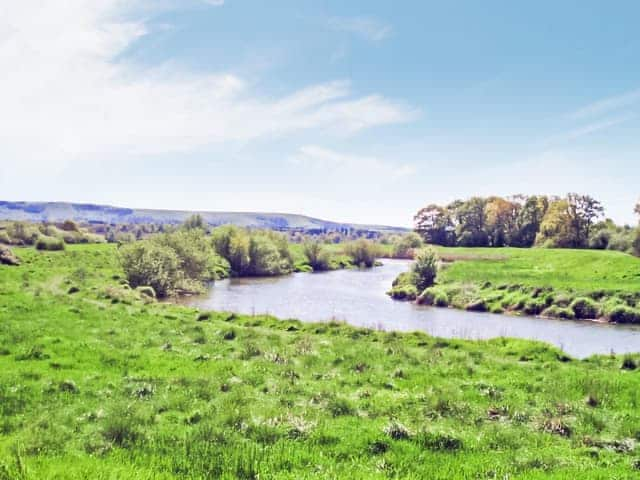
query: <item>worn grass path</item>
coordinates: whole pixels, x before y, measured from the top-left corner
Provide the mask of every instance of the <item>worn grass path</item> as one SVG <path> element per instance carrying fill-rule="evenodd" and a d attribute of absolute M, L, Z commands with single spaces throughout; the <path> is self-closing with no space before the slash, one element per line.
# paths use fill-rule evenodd
<path fill-rule="evenodd" d="M 112 245 L 70 247 L 64 252 L 17 251 L 24 263 L 18 267 L 0 267 L 0 479 L 100 479 L 239 478 L 298 479 L 302 478 L 567 479 L 632 479 L 640 477 L 640 371 L 631 369 L 640 357 L 596 357 L 582 361 L 571 360 L 552 347 L 533 342 L 505 339 L 477 342 L 435 339 L 422 334 L 395 334 L 353 328 L 340 324 L 311 324 L 221 313 L 202 314 L 190 308 L 147 302 L 120 285 L 120 271 L 114 260 Z"/>

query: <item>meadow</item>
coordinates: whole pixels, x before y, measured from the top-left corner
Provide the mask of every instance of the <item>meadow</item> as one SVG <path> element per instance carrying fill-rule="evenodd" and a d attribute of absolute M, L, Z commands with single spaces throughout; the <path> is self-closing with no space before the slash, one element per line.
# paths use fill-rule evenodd
<path fill-rule="evenodd" d="M 604 250 L 525 248 L 455 248 L 435 247 L 440 263 L 436 284 L 421 291 L 415 285 L 414 277 L 410 274 L 403 274 L 397 278 L 389 293 L 394 298 L 443 307 L 453 307 L 466 310 L 516 314 L 539 315 L 552 318 L 597 320 L 619 323 L 640 323 L 640 258 L 621 252 Z"/>
<path fill-rule="evenodd" d="M 631 479 L 640 476 L 640 388 L 639 355 L 593 357 L 580 362 L 545 344 L 512 339 L 471 342 L 353 328 L 339 323 L 309 324 L 263 316 L 244 316 L 221 312 L 203 312 L 154 300 L 127 286 L 111 245 L 77 245 L 60 252 L 40 252 L 28 248 L 14 249 L 23 262 L 20 266 L 0 266 L 0 479 L 89 478 L 101 479 L 238 478 L 390 478 Z"/>

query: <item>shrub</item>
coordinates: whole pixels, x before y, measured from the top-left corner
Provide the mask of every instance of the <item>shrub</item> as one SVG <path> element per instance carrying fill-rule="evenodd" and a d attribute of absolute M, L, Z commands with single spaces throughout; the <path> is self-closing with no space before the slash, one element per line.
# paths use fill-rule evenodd
<path fill-rule="evenodd" d="M 178 257 L 173 249 L 149 240 L 125 245 L 119 249 L 119 259 L 131 287 L 149 286 L 153 288 L 157 296 L 164 297 L 174 292 L 183 278 Z"/>
<path fill-rule="evenodd" d="M 611 308 L 606 314 L 607 318 L 610 322 L 619 323 L 640 323 L 640 312 L 629 307 L 625 305 L 618 305 Z"/>
<path fill-rule="evenodd" d="M 305 242 L 303 245 L 303 251 L 310 265 L 314 271 L 322 271 L 330 269 L 330 256 L 319 240 Z"/>
<path fill-rule="evenodd" d="M 150 298 L 156 298 L 156 293 L 153 287 L 147 285 L 145 286 L 138 286 L 136 289 L 137 293 L 138 292 L 143 296 Z"/>
<path fill-rule="evenodd" d="M 489 309 L 487 304 L 485 300 L 483 299 L 479 299 L 473 301 L 469 303 L 465 306 L 465 310 L 469 311 L 478 312 L 487 312 Z"/>
<path fill-rule="evenodd" d="M 252 232 L 233 226 L 223 226 L 215 229 L 212 233 L 212 241 L 215 251 L 228 262 L 232 273 L 237 276 L 266 276 L 286 274 L 293 271 L 293 262 L 286 237 L 276 232 L 268 231 L 260 231 Z"/>
<path fill-rule="evenodd" d="M 194 228 L 187 230 L 181 230 L 166 234 L 154 236 L 149 240 L 159 245 L 167 247 L 173 250 L 178 258 L 179 268 L 186 279 L 197 281 L 208 280 L 213 280 L 215 277 L 214 267 L 212 264 L 214 253 L 212 245 L 205 236 L 203 231 L 199 229 Z"/>
<path fill-rule="evenodd" d="M 538 315 L 544 311 L 547 305 L 544 299 L 538 298 L 528 299 L 525 304 L 523 309 L 526 314 L 531 315 Z"/>
<path fill-rule="evenodd" d="M 413 254 L 415 249 L 420 248 L 423 244 L 422 240 L 418 234 L 414 232 L 412 232 L 398 238 L 393 245 L 393 250 L 392 257 L 397 258 L 409 259 L 413 258 Z"/>
<path fill-rule="evenodd" d="M 412 266 L 412 272 L 415 285 L 420 292 L 433 285 L 437 276 L 438 268 L 438 260 L 436 251 L 431 247 L 419 250 L 415 257 L 415 261 Z"/>
<path fill-rule="evenodd" d="M 639 228 L 637 229 L 636 230 L 635 237 L 633 241 L 632 247 L 634 255 L 639 256 L 640 256 L 640 228 Z"/>
<path fill-rule="evenodd" d="M 597 305 L 595 301 L 589 298 L 585 297 L 581 297 L 575 299 L 570 305 L 570 307 L 573 311 L 576 318 L 581 319 L 592 319 L 598 317 L 598 309 Z"/>
<path fill-rule="evenodd" d="M 413 285 L 408 285 L 407 284 L 394 286 L 388 293 L 388 295 L 397 300 L 415 300 L 418 296 L 418 292 L 417 288 Z"/>
<path fill-rule="evenodd" d="M 0 231 L 0 244 L 7 244 L 7 245 L 12 243 L 10 238 L 7 232 L 5 231 Z"/>
<path fill-rule="evenodd" d="M 65 244 L 63 239 L 59 238 L 40 235 L 36 241 L 35 246 L 36 250 L 56 251 L 60 251 L 65 249 Z"/>
<path fill-rule="evenodd" d="M 542 316 L 553 318 L 564 319 L 571 320 L 575 318 L 575 315 L 572 309 L 566 307 L 562 307 L 557 305 L 553 305 L 546 309 L 542 312 Z"/>
<path fill-rule="evenodd" d="M 378 251 L 378 249 L 374 243 L 365 239 L 360 239 L 345 246 L 345 254 L 351 257 L 354 264 L 361 267 L 374 267 Z"/>
<path fill-rule="evenodd" d="M 626 355 L 623 359 L 622 366 L 621 364 L 621 369 L 626 370 L 634 370 L 637 368 L 637 364 L 633 357 L 629 355 Z"/>
<path fill-rule="evenodd" d="M 0 264 L 15 266 L 20 265 L 20 260 L 13 253 L 10 248 L 0 245 Z"/>

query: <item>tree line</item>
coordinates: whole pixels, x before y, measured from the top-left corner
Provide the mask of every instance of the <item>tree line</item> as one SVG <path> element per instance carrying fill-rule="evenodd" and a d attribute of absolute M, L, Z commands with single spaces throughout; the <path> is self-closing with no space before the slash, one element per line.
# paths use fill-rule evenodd
<path fill-rule="evenodd" d="M 609 219 L 603 220 L 604 210 L 601 202 L 588 195 L 570 193 L 563 197 L 542 195 L 501 197 L 473 197 L 466 200 L 456 200 L 445 206 L 431 204 L 419 210 L 414 218 L 416 231 L 426 243 L 447 246 L 484 247 L 531 247 L 536 246 L 556 248 L 583 248 L 610 249 L 640 252 L 640 233 L 637 228 L 616 225 Z M 640 216 L 640 202 L 634 209 Z"/>

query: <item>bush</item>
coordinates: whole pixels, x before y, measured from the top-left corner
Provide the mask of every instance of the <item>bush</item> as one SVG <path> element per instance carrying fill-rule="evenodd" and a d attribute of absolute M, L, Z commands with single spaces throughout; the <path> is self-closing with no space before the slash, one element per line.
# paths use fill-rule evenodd
<path fill-rule="evenodd" d="M 475 312 L 487 312 L 489 309 L 487 304 L 485 300 L 483 299 L 480 299 L 472 301 L 465 306 L 465 310 Z"/>
<path fill-rule="evenodd" d="M 575 299 L 570 305 L 570 307 L 573 311 L 576 318 L 581 319 L 595 319 L 598 315 L 598 309 L 597 305 L 594 300 L 585 297 L 581 297 Z"/>
<path fill-rule="evenodd" d="M 640 323 L 640 312 L 632 308 L 625 305 L 618 305 L 609 309 L 606 315 L 607 319 L 611 322 L 618 323 Z"/>
<path fill-rule="evenodd" d="M 184 277 L 180 269 L 180 261 L 175 251 L 167 246 L 149 240 L 124 245 L 119 250 L 119 259 L 131 287 L 135 288 L 143 286 L 151 286 L 158 297 L 162 297 L 173 294 Z"/>
<path fill-rule="evenodd" d="M 546 309 L 542 312 L 542 316 L 552 318 L 565 319 L 570 320 L 575 319 L 575 315 L 572 309 L 566 307 L 562 307 L 557 305 L 553 305 Z"/>
<path fill-rule="evenodd" d="M 635 237 L 633 241 L 633 245 L 632 246 L 634 255 L 639 256 L 640 256 L 640 229 L 639 227 L 636 231 Z"/>
<path fill-rule="evenodd" d="M 223 226 L 215 229 L 212 233 L 212 242 L 216 253 L 225 259 L 229 264 L 232 274 L 238 276 L 262 276 L 280 275 L 293 272 L 293 262 L 286 237 L 276 232 L 268 231 L 260 231 L 252 232 L 233 226 Z"/>
<path fill-rule="evenodd" d="M 365 239 L 360 239 L 345 246 L 345 254 L 351 257 L 353 262 L 357 266 L 370 268 L 375 265 L 378 249 L 374 243 Z"/>
<path fill-rule="evenodd" d="M 330 269 L 330 255 L 323 246 L 321 242 L 317 240 L 305 242 L 303 245 L 303 250 L 304 254 L 307 258 L 309 264 L 314 271 L 324 271 Z"/>
<path fill-rule="evenodd" d="M 13 253 L 9 248 L 2 245 L 0 245 L 0 264 L 15 266 L 20 265 L 20 260 Z"/>
<path fill-rule="evenodd" d="M 415 285 L 420 292 L 436 283 L 435 282 L 438 270 L 438 260 L 436 251 L 431 247 L 419 250 L 415 257 L 415 261 L 412 266 L 412 272 L 414 279 Z"/>
<path fill-rule="evenodd" d="M 56 251 L 60 251 L 65 249 L 65 244 L 62 238 L 51 237 L 42 235 L 36 240 L 35 247 L 37 250 Z"/>
<path fill-rule="evenodd" d="M 395 258 L 409 259 L 413 258 L 413 254 L 415 249 L 420 248 L 423 244 L 422 240 L 418 234 L 414 232 L 412 232 L 398 238 L 393 245 L 393 251 L 392 256 Z"/>
<path fill-rule="evenodd" d="M 533 298 L 528 300 L 527 300 L 525 304 L 523 309 L 526 314 L 531 315 L 538 315 L 544 311 L 547 306 L 545 299 L 539 298 Z"/>
<path fill-rule="evenodd" d="M 417 288 L 413 285 L 408 285 L 398 285 L 393 287 L 388 293 L 393 299 L 400 300 L 414 300 L 418 297 L 418 292 Z"/>

